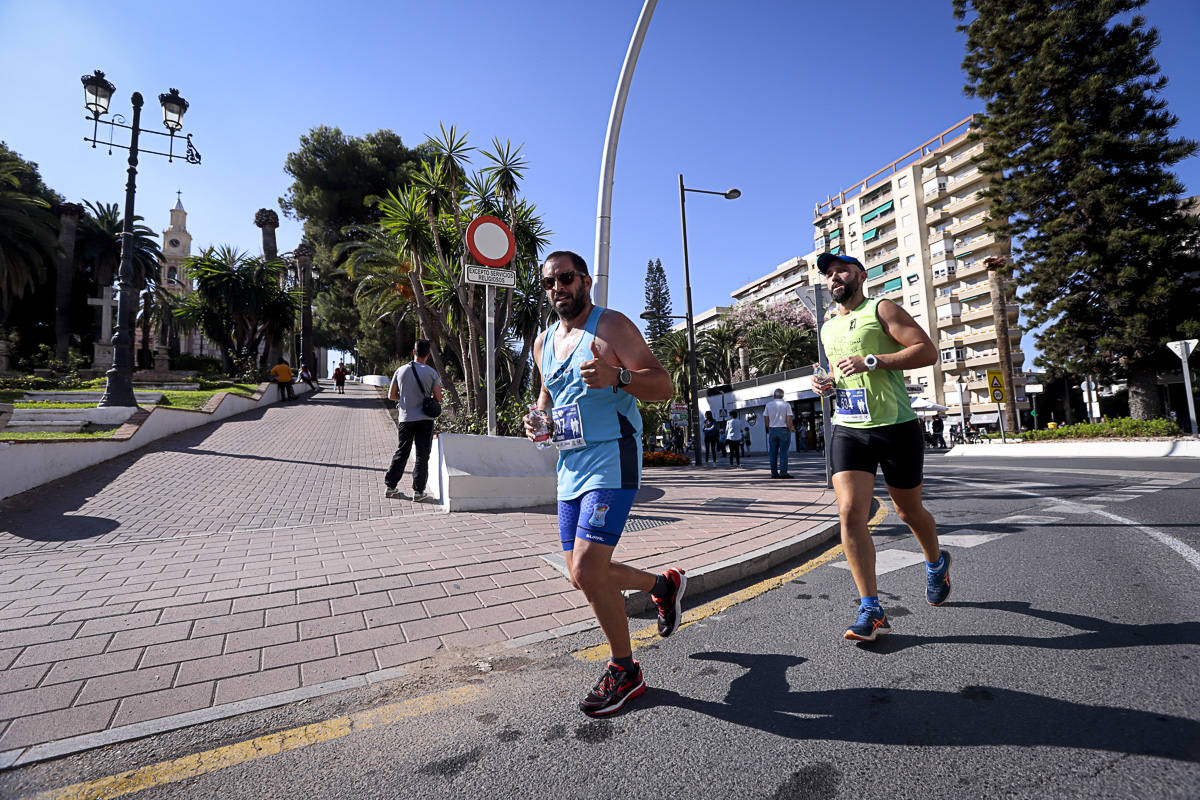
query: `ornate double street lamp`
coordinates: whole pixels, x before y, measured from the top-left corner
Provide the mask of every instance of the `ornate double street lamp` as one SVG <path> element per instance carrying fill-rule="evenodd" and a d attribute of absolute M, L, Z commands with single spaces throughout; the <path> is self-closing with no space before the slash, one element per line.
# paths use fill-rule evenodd
<path fill-rule="evenodd" d="M 683 175 L 679 173 L 679 190 L 685 277 L 686 312 L 689 353 L 689 376 L 691 396 L 689 406 L 689 431 L 692 438 L 695 464 L 700 465 L 702 456 L 699 432 L 699 417 L 697 395 L 697 384 L 696 349 L 692 297 L 688 253 L 685 196 L 686 192 L 702 193 L 721 196 L 732 201 L 741 196 L 740 190 L 733 188 L 723 192 L 697 189 L 685 187 Z"/>
<path fill-rule="evenodd" d="M 110 156 L 114 147 L 129 151 L 120 266 L 118 276 L 117 329 L 113 339 L 113 364 L 106 374 L 107 380 L 105 392 L 97 406 L 137 406 L 132 384 L 133 360 L 133 331 L 137 302 L 134 286 L 133 263 L 134 240 L 133 231 L 137 167 L 139 154 L 144 152 L 165 156 L 171 163 L 176 155 L 173 150 L 175 136 L 182 128 L 182 120 L 190 104 L 173 88 L 159 96 L 166 133 L 139 128 L 143 97 L 138 91 L 131 95 L 133 111 L 132 124 L 126 125 L 123 115 L 114 114 L 111 120 L 100 119 L 107 113 L 115 87 L 99 69 L 92 74 L 81 77 L 85 95 L 85 106 L 93 123 L 93 135 L 83 139 L 95 149 L 97 144 L 107 144 Z M 165 136 L 169 139 L 167 152 L 139 149 L 139 135 L 143 133 Z M 186 151 L 179 156 L 191 164 L 200 164 L 201 156 L 194 146 L 189 132 L 186 136 Z M 130 131 L 130 144 L 126 146 L 112 141 L 117 128 Z M 98 126 L 102 122 L 110 128 L 108 142 L 98 140 Z"/>

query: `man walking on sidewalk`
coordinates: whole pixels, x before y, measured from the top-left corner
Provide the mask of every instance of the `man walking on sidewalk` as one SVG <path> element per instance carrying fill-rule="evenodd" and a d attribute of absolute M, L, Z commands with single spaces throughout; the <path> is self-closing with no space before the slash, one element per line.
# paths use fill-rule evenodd
<path fill-rule="evenodd" d="M 431 396 L 440 403 L 442 399 L 442 382 L 435 369 L 428 365 L 432 344 L 427 340 L 421 339 L 414 344 L 414 361 L 397 369 L 389 385 L 388 398 L 397 402 L 398 446 L 385 476 L 386 498 L 402 497 L 397 485 L 404 472 L 412 446 L 416 445 L 416 457 L 412 474 L 413 502 L 422 502 L 427 496 L 425 492 L 435 419 L 425 413 L 423 406 L 426 397 Z"/>
<path fill-rule="evenodd" d="M 658 608 L 658 633 L 665 638 L 678 628 L 686 579 L 683 570 L 673 568 L 658 576 L 611 560 L 641 481 L 641 417 L 634 398 L 649 402 L 668 400 L 673 394 L 671 379 L 650 350 L 636 326 L 620 312 L 595 306 L 590 299 L 591 278 L 585 261 L 574 252 L 560 251 L 549 254 L 542 269 L 542 284 L 559 319 L 535 340 L 534 361 L 544 379 L 537 405 L 550 419 L 551 440 L 558 448 L 558 514 L 561 542 L 572 583 L 583 591 L 610 646 L 612 658 L 597 684 L 578 705 L 586 715 L 601 716 L 617 712 L 627 701 L 643 694 L 646 686 L 639 663 L 633 659 L 622 590 L 649 591 Z M 542 422 L 531 415 L 524 418 L 527 435 L 535 441 Z"/>
<path fill-rule="evenodd" d="M 855 257 L 825 253 L 818 258 L 817 267 L 825 277 L 833 299 L 838 305 L 837 314 L 822 325 L 822 339 L 831 367 L 825 381 L 813 375 L 812 388 L 819 395 L 836 390 L 833 434 L 830 441 L 833 485 L 838 499 L 843 547 L 862 601 L 856 621 L 845 631 L 844 638 L 868 642 L 891 629 L 877 596 L 875 549 L 867 525 L 876 471 L 881 468 L 897 514 L 918 539 L 926 561 L 927 603 L 940 606 L 950 594 L 950 553 L 940 550 L 935 521 L 921 503 L 924 435 L 909 402 L 902 372 L 933 364 L 938 359 L 937 349 L 923 329 L 894 301 L 864 298 L 865 269 Z"/>
<path fill-rule="evenodd" d="M 768 429 L 768 444 L 771 474 L 772 479 L 790 479 L 788 456 L 791 438 L 794 434 L 794 423 L 791 405 L 783 400 L 783 388 L 776 388 L 773 394 L 773 399 L 766 405 L 764 416 Z"/>

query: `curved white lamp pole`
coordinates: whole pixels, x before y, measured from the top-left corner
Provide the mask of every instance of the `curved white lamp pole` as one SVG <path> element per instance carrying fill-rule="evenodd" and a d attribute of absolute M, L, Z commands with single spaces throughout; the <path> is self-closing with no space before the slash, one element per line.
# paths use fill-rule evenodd
<path fill-rule="evenodd" d="M 594 294 L 593 301 L 602 307 L 607 304 L 611 226 L 611 201 L 617 148 L 624 107 L 643 40 L 658 0 L 645 0 L 624 61 L 609 117 L 599 188 L 597 228 L 593 264 Z"/>

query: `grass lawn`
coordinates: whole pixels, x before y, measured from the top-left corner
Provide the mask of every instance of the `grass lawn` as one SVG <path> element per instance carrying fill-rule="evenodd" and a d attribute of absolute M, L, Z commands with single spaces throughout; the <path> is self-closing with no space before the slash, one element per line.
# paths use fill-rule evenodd
<path fill-rule="evenodd" d="M 13 401 L 14 409 L 63 409 L 86 408 L 92 408 L 96 407 L 96 403 L 92 402 L 73 402 L 69 403 L 65 402 L 33 401 L 26 402 L 22 401 Z"/>
<path fill-rule="evenodd" d="M 212 396 L 221 391 L 228 392 L 232 394 L 249 397 L 256 391 L 258 385 L 244 384 L 236 384 L 217 390 L 179 391 L 165 391 L 159 405 L 185 409 L 198 409 L 204 406 Z"/>
<path fill-rule="evenodd" d="M 0 430 L 0 440 L 50 440 L 73 439 L 92 439 L 109 438 L 121 426 L 104 426 L 88 432 L 11 432 L 6 429 Z"/>

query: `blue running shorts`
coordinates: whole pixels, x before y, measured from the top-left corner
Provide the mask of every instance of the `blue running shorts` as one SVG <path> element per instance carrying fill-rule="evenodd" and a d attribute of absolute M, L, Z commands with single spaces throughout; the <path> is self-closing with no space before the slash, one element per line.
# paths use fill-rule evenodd
<path fill-rule="evenodd" d="M 636 489 L 597 489 L 586 492 L 570 501 L 558 501 L 558 517 L 563 551 L 573 551 L 575 538 L 615 547 L 619 540 L 636 495 Z"/>

